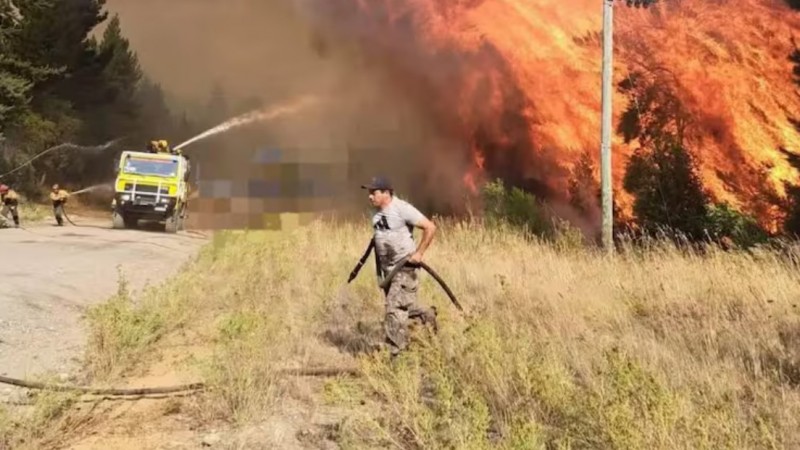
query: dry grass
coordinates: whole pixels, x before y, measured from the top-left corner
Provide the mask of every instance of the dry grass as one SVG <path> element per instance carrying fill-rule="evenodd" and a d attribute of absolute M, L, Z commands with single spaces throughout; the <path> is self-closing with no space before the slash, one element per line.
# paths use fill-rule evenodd
<path fill-rule="evenodd" d="M 19 212 L 21 224 L 24 222 L 39 222 L 51 218 L 55 223 L 55 220 L 52 211 L 52 206 L 50 205 L 26 202 L 20 205 Z"/>
<path fill-rule="evenodd" d="M 39 391 L 31 394 L 32 398 L 24 405 L 13 410 L 0 406 L 0 450 L 13 449 L 23 450 L 55 447 L 62 443 L 64 429 L 75 429 L 86 423 L 89 417 L 80 413 L 75 407 L 78 396 L 68 392 Z M 58 381 L 48 376 L 39 381 L 53 383 Z"/>
<path fill-rule="evenodd" d="M 213 387 L 193 405 L 194 415 L 204 420 L 242 424 L 256 422 L 287 392 L 277 369 L 319 364 L 318 349 L 327 345 L 354 352 L 365 375 L 357 380 L 333 380 L 326 385 L 326 401 L 352 411 L 337 432 L 343 448 L 653 448 L 790 448 L 800 446 L 800 325 L 799 320 L 800 286 L 797 268 L 771 252 L 735 253 L 712 251 L 704 256 L 688 255 L 664 244 L 641 252 L 631 250 L 612 259 L 573 247 L 531 242 L 510 229 L 460 223 L 443 225 L 426 259 L 441 274 L 471 314 L 463 319 L 431 277 L 424 274 L 420 298 L 439 309 L 440 333 L 432 339 L 419 332 L 411 350 L 392 366 L 384 353 L 357 353 L 381 337 L 382 302 L 369 261 L 353 285 L 342 287 L 369 237 L 369 228 L 318 223 L 291 233 L 220 233 L 184 274 L 135 302 L 122 294 L 92 314 L 92 343 L 87 353 L 93 378 L 110 382 L 147 363 L 166 339 L 211 349 L 187 366 Z M 378 402 L 380 414 L 362 412 L 364 403 Z"/>
<path fill-rule="evenodd" d="M 18 213 L 20 221 L 20 226 L 24 227 L 32 223 L 36 223 L 44 221 L 50 218 L 55 222 L 52 213 L 52 207 L 37 203 L 25 202 L 21 202 L 18 209 Z M 10 215 L 7 217 L 0 217 L 0 227 L 13 227 L 14 225 Z"/>

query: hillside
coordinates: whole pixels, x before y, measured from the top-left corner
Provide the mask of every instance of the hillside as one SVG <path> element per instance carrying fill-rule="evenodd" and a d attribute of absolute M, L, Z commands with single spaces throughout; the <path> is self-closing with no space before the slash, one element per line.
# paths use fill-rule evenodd
<path fill-rule="evenodd" d="M 5 425 L 0 435 L 11 445 L 24 435 L 55 444 L 52 448 L 234 448 L 239 443 L 251 448 L 461 448 L 794 448 L 800 441 L 798 384 L 800 380 L 798 304 L 800 293 L 794 250 L 738 252 L 711 251 L 700 257 L 663 244 L 624 251 L 611 260 L 563 240 L 553 243 L 529 241 L 515 230 L 472 222 L 444 222 L 426 260 L 449 284 L 470 315 L 461 317 L 429 275 L 423 278 L 422 297 L 438 307 L 440 331 L 434 339 L 418 332 L 414 348 L 393 367 L 384 353 L 365 353 L 370 336 L 381 339 L 382 304 L 369 263 L 353 285 L 343 285 L 370 234 L 364 225 L 319 222 L 284 234 L 220 232 L 183 274 L 134 301 L 122 294 L 95 310 L 89 320 L 90 343 L 83 385 L 151 386 L 204 380 L 210 389 L 192 396 L 129 401 L 78 402 L 68 393 L 42 396 L 21 429 Z M 297 377 L 280 371 L 296 367 L 345 369 L 341 376 Z M 348 376 L 346 369 L 358 367 L 359 377 Z"/>

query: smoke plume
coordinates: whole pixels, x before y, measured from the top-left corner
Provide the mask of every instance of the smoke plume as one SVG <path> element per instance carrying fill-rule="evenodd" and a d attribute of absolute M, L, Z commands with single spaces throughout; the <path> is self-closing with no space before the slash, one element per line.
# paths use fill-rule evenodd
<path fill-rule="evenodd" d="M 215 164 L 239 167 L 246 161 L 233 162 L 226 150 L 268 144 L 311 147 L 320 154 L 346 156 L 364 166 L 363 176 L 380 170 L 395 179 L 404 191 L 438 209 L 456 208 L 474 181 L 499 176 L 559 204 L 566 200 L 570 173 L 581 154 L 588 152 L 598 161 L 600 128 L 601 4 L 592 0 L 311 0 L 198 2 L 194 0 L 109 0 L 110 10 L 120 12 L 123 25 L 147 71 L 180 99 L 201 104 L 217 80 L 233 100 L 257 96 L 266 104 L 276 104 L 294 97 L 317 95 L 328 99 L 323 108 L 276 123 L 214 137 Z M 797 182 L 797 175 L 779 149 L 800 152 L 800 136 L 790 121 L 800 117 L 800 105 L 788 56 L 794 49 L 792 38 L 800 28 L 800 17 L 780 0 L 665 0 L 652 9 L 615 7 L 615 86 L 641 72 L 676 99 L 691 121 L 687 128 L 687 143 L 700 162 L 702 179 L 714 196 L 757 214 L 764 224 L 774 220 L 775 211 L 763 195 L 766 188 L 781 195 L 783 182 Z M 641 141 L 624 142 L 618 134 L 613 141 L 614 184 L 621 207 L 629 210 L 631 200 L 620 187 L 628 157 Z M 617 91 L 614 98 L 615 124 L 625 111 L 642 99 Z"/>

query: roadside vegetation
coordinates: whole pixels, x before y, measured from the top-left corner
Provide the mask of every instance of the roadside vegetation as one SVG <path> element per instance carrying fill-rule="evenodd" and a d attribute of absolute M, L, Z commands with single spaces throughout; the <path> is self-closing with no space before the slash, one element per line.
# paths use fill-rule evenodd
<path fill-rule="evenodd" d="M 440 333 L 435 337 L 417 328 L 413 348 L 393 366 L 384 351 L 369 352 L 372 343 L 381 341 L 382 304 L 369 261 L 356 281 L 343 285 L 371 232 L 364 225 L 318 223 L 281 234 L 254 232 L 221 232 L 178 277 L 133 299 L 122 281 L 119 294 L 89 314 L 90 345 L 87 349 L 85 383 L 110 386 L 144 373 L 168 351 L 185 355 L 177 367 L 187 380 L 207 381 L 210 389 L 182 403 L 181 410 L 199 422 L 241 427 L 262 421 L 294 387 L 282 370 L 299 367 L 358 367 L 361 377 L 331 377 L 324 381 L 323 401 L 346 412 L 331 437 L 343 448 L 709 448 L 788 448 L 800 443 L 800 317 L 797 251 L 790 245 L 763 245 L 730 252 L 710 245 L 700 251 L 663 240 L 620 242 L 620 251 L 614 259 L 584 247 L 569 228 L 542 238 L 496 216 L 492 221 L 445 221 L 426 260 L 449 284 L 470 314 L 462 317 L 432 278 L 424 274 L 420 297 L 439 309 Z M 36 412 L 3 422 L 0 434 L 13 449 L 21 436 L 69 438 L 70 432 L 91 419 L 44 394 L 47 415 Z"/>
<path fill-rule="evenodd" d="M 52 208 L 48 208 L 49 205 L 38 203 L 25 203 L 20 205 L 18 212 L 19 212 L 20 221 L 22 226 L 32 222 L 39 222 L 45 220 L 49 215 L 52 216 Z M 13 224 L 10 219 L 8 225 L 13 226 Z"/>

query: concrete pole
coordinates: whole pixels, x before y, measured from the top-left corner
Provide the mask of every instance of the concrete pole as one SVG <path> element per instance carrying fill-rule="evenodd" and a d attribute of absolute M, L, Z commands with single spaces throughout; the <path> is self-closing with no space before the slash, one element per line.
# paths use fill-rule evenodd
<path fill-rule="evenodd" d="M 603 245 L 608 252 L 612 252 L 614 248 L 613 241 L 613 208 L 612 187 L 611 154 L 612 111 L 612 83 L 613 79 L 612 68 L 613 44 L 613 0 L 603 0 L 603 46 L 602 69 L 602 109 L 601 132 L 601 179 L 602 201 L 602 237 Z"/>

